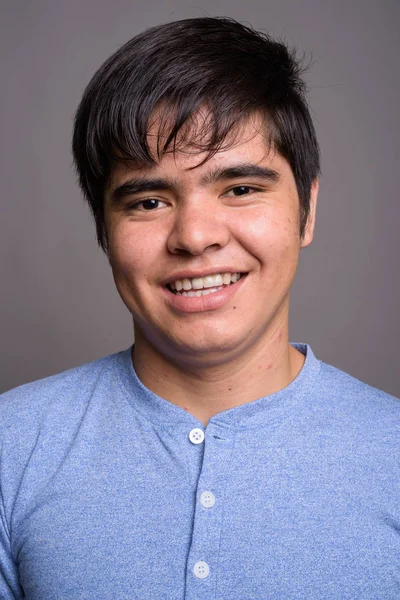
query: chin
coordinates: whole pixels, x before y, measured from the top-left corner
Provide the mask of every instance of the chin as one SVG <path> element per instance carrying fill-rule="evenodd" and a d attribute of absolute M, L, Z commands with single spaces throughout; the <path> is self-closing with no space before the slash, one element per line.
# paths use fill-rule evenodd
<path fill-rule="evenodd" d="M 192 338 L 189 342 L 175 339 L 173 345 L 175 348 L 177 358 L 179 355 L 179 360 L 187 364 L 210 366 L 217 365 L 231 361 L 244 352 L 250 346 L 248 336 L 241 340 L 236 336 L 230 336 L 224 339 L 220 333 L 216 335 L 198 338 Z M 169 350 L 167 357 L 170 361 L 171 357 L 170 349 L 171 345 L 170 343 L 166 345 Z"/>

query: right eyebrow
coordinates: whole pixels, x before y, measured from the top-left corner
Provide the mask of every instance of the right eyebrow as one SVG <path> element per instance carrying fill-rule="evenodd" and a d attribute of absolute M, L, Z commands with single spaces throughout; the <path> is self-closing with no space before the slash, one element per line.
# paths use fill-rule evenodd
<path fill-rule="evenodd" d="M 175 188 L 174 182 L 170 180 L 162 178 L 134 178 L 125 182 L 113 190 L 110 197 L 113 204 L 118 204 L 126 197 L 133 194 L 155 191 L 170 191 Z"/>

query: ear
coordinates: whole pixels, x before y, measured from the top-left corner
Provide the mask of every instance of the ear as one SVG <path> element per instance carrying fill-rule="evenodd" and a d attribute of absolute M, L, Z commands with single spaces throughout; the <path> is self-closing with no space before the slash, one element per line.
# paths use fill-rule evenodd
<path fill-rule="evenodd" d="M 317 201 L 319 186 L 319 181 L 317 177 L 312 183 L 310 193 L 310 205 L 309 212 L 306 225 L 301 241 L 301 248 L 306 247 L 312 243 L 314 233 L 316 212 Z"/>

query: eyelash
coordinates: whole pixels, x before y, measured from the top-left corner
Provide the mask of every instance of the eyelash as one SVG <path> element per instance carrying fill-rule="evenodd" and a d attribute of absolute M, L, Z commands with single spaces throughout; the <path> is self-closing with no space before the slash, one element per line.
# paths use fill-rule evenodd
<path fill-rule="evenodd" d="M 142 206 L 143 212 L 152 212 L 152 210 L 145 210 L 142 205 L 146 202 L 152 202 L 150 201 L 166 204 L 165 202 L 159 199 L 150 197 L 144 199 L 135 201 L 127 206 L 127 210 L 133 210 L 135 209 L 140 210 L 139 207 Z M 237 197 L 246 196 L 255 192 L 263 191 L 261 189 L 253 186 L 245 185 L 236 185 L 231 188 L 225 192 L 224 196 L 228 196 L 229 193 L 241 188 L 243 188 L 251 191 L 243 194 L 236 195 L 231 197 Z M 160 207 L 152 209 L 155 210 Z"/>

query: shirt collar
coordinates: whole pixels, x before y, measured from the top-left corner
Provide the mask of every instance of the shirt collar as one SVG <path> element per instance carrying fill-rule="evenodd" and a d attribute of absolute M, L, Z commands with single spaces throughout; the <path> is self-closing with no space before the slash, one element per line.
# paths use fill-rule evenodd
<path fill-rule="evenodd" d="M 308 399 L 316 382 L 316 378 L 320 369 L 320 362 L 315 356 L 310 346 L 306 344 L 292 343 L 293 346 L 305 356 L 305 362 L 297 377 L 287 386 L 278 392 L 221 412 L 211 418 L 208 423 L 223 429 L 242 429 L 255 428 L 266 425 L 270 427 L 279 424 L 286 415 L 293 414 L 298 404 Z M 132 362 L 132 346 L 118 355 L 120 363 L 118 370 L 120 382 L 128 399 L 135 409 L 145 418 L 154 424 L 165 427 L 176 427 L 180 425 L 187 427 L 198 427 L 205 428 L 203 424 L 193 415 L 182 408 L 158 396 L 142 384 L 135 371 Z"/>

